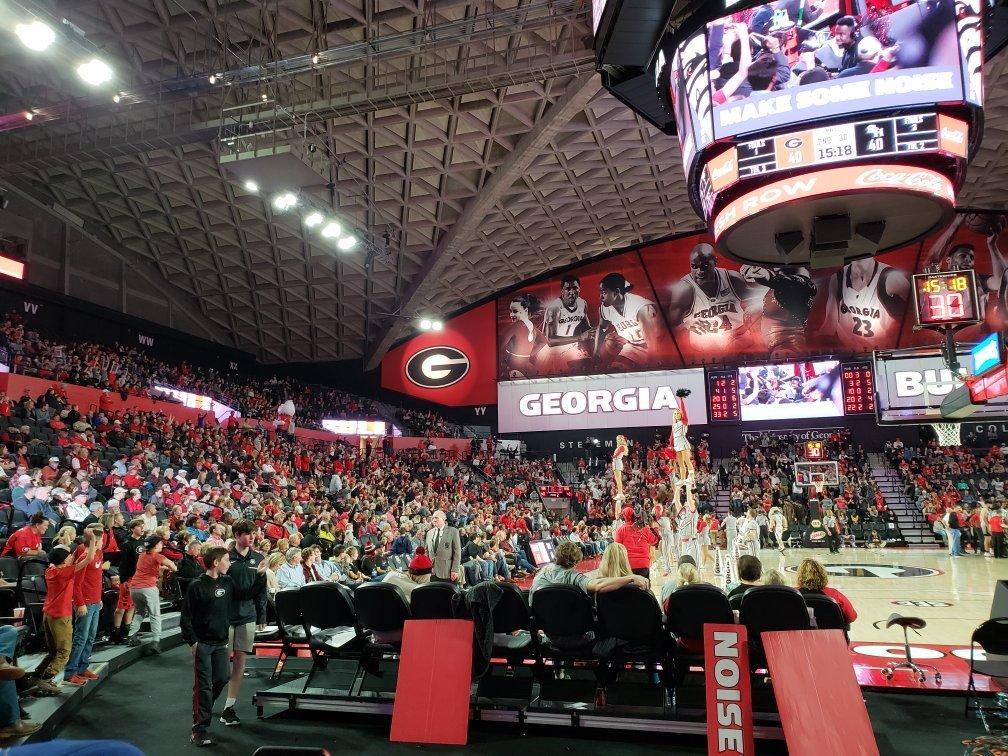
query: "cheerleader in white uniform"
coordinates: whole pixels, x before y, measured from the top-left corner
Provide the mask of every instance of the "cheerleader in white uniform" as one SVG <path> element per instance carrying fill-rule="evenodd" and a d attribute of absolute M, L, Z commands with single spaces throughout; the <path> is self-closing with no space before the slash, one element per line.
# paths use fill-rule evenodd
<path fill-rule="evenodd" d="M 612 456 L 612 468 L 616 491 L 617 496 L 623 496 L 623 482 L 622 478 L 623 464 L 623 458 L 628 454 L 628 446 L 627 439 L 622 435 L 618 435 L 616 439 L 616 447 Z M 617 518 L 619 513 L 617 508 Z"/>
<path fill-rule="evenodd" d="M 738 533 L 735 544 L 735 552 L 736 558 L 744 554 L 748 554 L 752 556 L 758 556 L 759 544 L 759 527 L 756 522 L 754 510 L 748 509 L 744 517 L 740 522 L 738 526 Z"/>
<path fill-rule="evenodd" d="M 676 530 L 678 534 L 679 548 L 679 557 L 687 555 L 691 556 L 695 564 L 699 564 L 698 523 L 698 512 L 692 496 L 692 492 L 687 486 L 686 491 L 686 503 L 679 504 L 678 489 L 676 494 L 677 514 L 677 525 Z"/>
<path fill-rule="evenodd" d="M 654 516 L 659 525 L 659 532 L 660 538 L 659 547 L 663 564 L 663 575 L 667 577 L 671 573 L 673 566 L 677 564 L 678 560 L 675 543 L 675 536 L 670 518 L 665 513 L 665 507 L 659 503 L 654 506 Z"/>
<path fill-rule="evenodd" d="M 687 438 L 688 426 L 683 420 L 683 415 L 681 409 L 677 408 L 673 411 L 672 436 L 672 444 L 675 454 L 677 475 L 680 481 L 685 481 L 687 485 L 691 485 L 693 481 L 693 474 L 694 468 L 692 452 L 692 448 Z"/>

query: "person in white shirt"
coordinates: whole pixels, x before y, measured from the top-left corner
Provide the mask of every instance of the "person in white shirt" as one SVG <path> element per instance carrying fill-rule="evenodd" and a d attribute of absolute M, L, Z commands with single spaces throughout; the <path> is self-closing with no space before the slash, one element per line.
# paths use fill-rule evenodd
<path fill-rule="evenodd" d="M 157 527 L 158 523 L 156 512 L 157 512 L 156 506 L 152 504 L 148 504 L 145 508 L 144 513 L 140 516 L 144 524 L 144 531 L 146 535 L 152 534 Z"/>

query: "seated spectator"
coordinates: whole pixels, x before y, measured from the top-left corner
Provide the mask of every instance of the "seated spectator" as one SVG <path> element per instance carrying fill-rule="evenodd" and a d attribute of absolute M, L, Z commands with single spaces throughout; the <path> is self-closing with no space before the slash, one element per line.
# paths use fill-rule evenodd
<path fill-rule="evenodd" d="M 787 585 L 784 575 L 776 569 L 769 569 L 762 574 L 761 585 Z"/>
<path fill-rule="evenodd" d="M 626 577 L 633 574 L 628 559 L 626 547 L 620 543 L 611 543 L 605 549 L 602 556 L 597 573 L 597 577 L 609 578 Z"/>
<path fill-rule="evenodd" d="M 747 554 L 742 554 L 737 560 L 737 574 L 740 582 L 728 590 L 728 595 L 729 599 L 737 598 L 741 599 L 742 594 L 751 587 L 761 585 L 762 567 L 761 561 L 757 557 Z"/>
<path fill-rule="evenodd" d="M 290 547 L 285 554 L 285 563 L 278 568 L 276 573 L 279 591 L 290 588 L 299 588 L 305 585 L 305 578 L 304 571 L 302 567 L 302 556 L 301 549 L 294 547 Z"/>
<path fill-rule="evenodd" d="M 583 553 L 579 545 L 565 541 L 557 546 L 555 562 L 546 566 L 536 574 L 530 592 L 530 597 L 540 588 L 550 585 L 569 585 L 577 587 L 589 593 L 607 592 L 631 585 L 641 589 L 647 589 L 648 581 L 639 575 L 632 574 L 628 576 L 607 578 L 597 576 L 589 579 L 587 575 L 576 570 L 576 565 L 583 561 Z"/>
<path fill-rule="evenodd" d="M 815 559 L 806 558 L 800 563 L 796 577 L 796 586 L 802 593 L 821 593 L 833 598 L 840 606 L 845 620 L 849 624 L 854 622 L 858 615 L 848 598 L 838 590 L 828 587 L 828 575 L 823 565 Z"/>
<path fill-rule="evenodd" d="M 39 513 L 32 516 L 28 524 L 14 532 L 7 540 L 2 551 L 0 551 L 0 556 L 12 556 L 17 558 L 40 557 L 46 555 L 42 549 L 42 538 L 51 525 L 49 521 L 43 514 Z"/>
<path fill-rule="evenodd" d="M 270 554 L 267 560 L 266 580 L 267 594 L 272 599 L 280 589 L 277 571 L 285 561 L 285 556 L 278 552 Z"/>
<path fill-rule="evenodd" d="M 414 557 L 410 560 L 407 571 L 393 570 L 387 573 L 382 577 L 381 581 L 396 586 L 404 595 L 408 602 L 411 592 L 415 587 L 429 583 L 434 564 L 426 553 L 426 549 L 422 546 L 417 546 Z"/>

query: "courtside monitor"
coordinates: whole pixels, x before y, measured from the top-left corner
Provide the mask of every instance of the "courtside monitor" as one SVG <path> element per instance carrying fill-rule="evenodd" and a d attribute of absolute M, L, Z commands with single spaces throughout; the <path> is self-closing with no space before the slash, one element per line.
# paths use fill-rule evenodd
<path fill-rule="evenodd" d="M 540 567 L 555 561 L 555 549 L 552 541 L 542 540 L 533 540 L 529 542 L 529 549 L 535 566 Z"/>

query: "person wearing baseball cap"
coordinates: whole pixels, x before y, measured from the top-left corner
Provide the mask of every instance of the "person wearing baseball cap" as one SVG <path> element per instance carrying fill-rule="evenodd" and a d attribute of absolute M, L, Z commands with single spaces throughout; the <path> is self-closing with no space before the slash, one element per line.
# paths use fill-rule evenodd
<path fill-rule="evenodd" d="M 130 585 L 131 598 L 135 607 L 135 615 L 130 627 L 128 645 L 132 647 L 139 646 L 141 642 L 137 637 L 140 625 L 144 617 L 149 618 L 151 633 L 149 652 L 155 654 L 161 653 L 159 645 L 161 633 L 160 597 L 157 585 L 158 577 L 162 571 L 177 572 L 177 565 L 161 553 L 164 543 L 160 536 L 152 535 L 144 540 L 144 552 L 139 558 Z"/>

